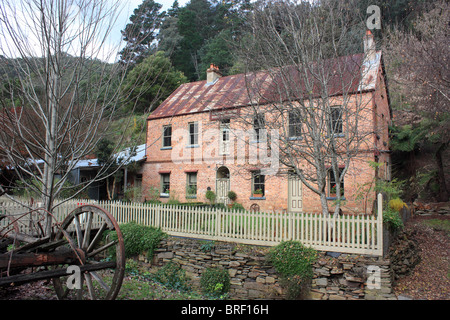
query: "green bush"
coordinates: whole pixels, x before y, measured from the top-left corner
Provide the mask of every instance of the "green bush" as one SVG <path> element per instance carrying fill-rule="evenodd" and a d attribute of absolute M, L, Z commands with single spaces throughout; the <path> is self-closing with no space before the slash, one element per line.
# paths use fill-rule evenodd
<path fill-rule="evenodd" d="M 207 190 L 205 195 L 206 199 L 208 199 L 210 202 L 211 205 L 215 200 L 216 198 L 216 194 L 213 191 L 209 190 Z"/>
<path fill-rule="evenodd" d="M 281 277 L 281 284 L 287 288 L 287 295 L 288 299 L 294 299 L 303 297 L 305 295 L 313 277 L 313 270 L 312 265 L 317 257 L 317 253 L 314 249 L 306 247 L 301 243 L 296 241 L 285 241 L 270 250 L 267 256 L 268 261 L 273 265 Z"/>
<path fill-rule="evenodd" d="M 387 224 L 388 227 L 392 230 L 398 230 L 404 227 L 403 222 L 398 211 L 394 208 L 388 207 L 383 212 L 383 222 Z"/>
<path fill-rule="evenodd" d="M 241 204 L 236 202 L 232 204 L 231 209 L 236 210 L 241 210 L 241 211 L 245 210 L 244 206 Z"/>
<path fill-rule="evenodd" d="M 165 266 L 158 270 L 154 277 L 154 280 L 170 288 L 178 290 L 188 290 L 187 279 L 185 272 L 180 265 L 170 260 Z"/>
<path fill-rule="evenodd" d="M 147 257 L 150 259 L 153 255 L 154 250 L 156 249 L 159 243 L 166 235 L 161 229 L 147 226 L 140 225 L 135 222 L 130 222 L 119 226 L 124 238 L 125 254 L 127 258 L 147 252 Z M 117 239 L 117 234 L 113 231 L 109 236 L 113 239 Z"/>
<path fill-rule="evenodd" d="M 228 197 L 230 200 L 235 201 L 237 197 L 237 194 L 233 191 L 230 190 L 228 193 Z"/>
<path fill-rule="evenodd" d="M 224 269 L 214 268 L 207 268 L 201 275 L 200 283 L 203 293 L 217 297 L 222 296 L 228 292 L 230 288 L 230 277 L 228 271 Z"/>

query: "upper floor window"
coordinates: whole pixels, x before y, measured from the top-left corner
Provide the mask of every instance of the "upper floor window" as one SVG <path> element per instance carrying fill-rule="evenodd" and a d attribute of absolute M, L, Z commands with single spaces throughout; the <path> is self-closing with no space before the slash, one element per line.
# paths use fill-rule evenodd
<path fill-rule="evenodd" d="M 329 121 L 330 131 L 331 134 L 339 134 L 343 133 L 342 111 L 342 106 L 332 106 L 331 109 L 330 117 Z"/>
<path fill-rule="evenodd" d="M 220 128 L 219 155 L 224 155 L 229 154 L 230 150 L 230 120 L 228 119 L 226 120 L 222 120 L 220 123 Z"/>
<path fill-rule="evenodd" d="M 192 122 L 190 123 L 189 124 L 189 144 L 192 145 L 197 145 L 198 143 L 198 122 Z"/>
<path fill-rule="evenodd" d="M 289 110 L 289 120 L 288 118 L 289 124 L 289 131 L 288 133 L 290 138 L 300 137 L 301 135 L 301 123 L 300 116 L 295 110 L 291 110 L 290 112 Z"/>
<path fill-rule="evenodd" d="M 262 136 L 261 129 L 262 131 L 265 127 L 265 118 L 263 113 L 259 113 L 255 115 L 253 119 L 253 128 L 255 131 L 256 136 L 255 137 L 256 141 L 259 141 L 263 139 L 264 137 Z"/>
<path fill-rule="evenodd" d="M 170 147 L 171 145 L 172 129 L 171 125 L 166 125 L 168 126 L 163 126 L 163 147 Z"/>

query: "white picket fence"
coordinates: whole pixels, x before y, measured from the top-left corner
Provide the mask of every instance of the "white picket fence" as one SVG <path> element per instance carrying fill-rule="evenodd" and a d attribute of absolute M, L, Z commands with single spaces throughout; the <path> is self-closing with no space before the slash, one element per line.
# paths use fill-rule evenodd
<path fill-rule="evenodd" d="M 322 251 L 363 254 L 379 256 L 383 255 L 383 224 L 381 195 L 378 199 L 378 211 L 376 215 L 330 215 L 326 217 L 321 214 L 282 212 L 255 212 L 212 209 L 208 207 L 194 207 L 152 204 L 128 203 L 113 201 L 70 200 L 54 209 L 53 216 L 61 222 L 67 214 L 81 204 L 95 204 L 107 210 L 115 217 L 119 224 L 133 221 L 139 224 L 160 228 L 169 235 L 256 245 L 272 246 L 287 240 L 295 240 Z M 0 210 L 11 213 L 13 206 L 0 205 Z"/>

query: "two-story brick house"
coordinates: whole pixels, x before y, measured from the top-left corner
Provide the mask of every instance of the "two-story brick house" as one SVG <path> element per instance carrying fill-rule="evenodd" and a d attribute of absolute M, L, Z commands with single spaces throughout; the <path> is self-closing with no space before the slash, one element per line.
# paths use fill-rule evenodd
<path fill-rule="evenodd" d="M 266 73 L 240 74 L 222 77 L 219 70 L 212 65 L 207 71 L 207 80 L 183 84 L 176 90 L 148 117 L 146 162 L 143 171 L 143 196 L 152 188 L 157 189 L 163 202 L 171 197 L 185 203 L 187 198 L 206 203 L 205 193 L 208 189 L 214 191 L 219 202 L 228 203 L 228 191 L 233 190 L 237 195 L 236 201 L 248 209 L 253 206 L 265 211 L 290 211 L 321 212 L 321 206 L 319 196 L 304 186 L 299 179 L 295 179 L 283 165 L 278 163 L 272 152 L 267 152 L 265 160 L 261 158 L 261 145 L 254 145 L 252 140 L 257 140 L 262 124 L 270 120 L 271 115 L 263 112 L 247 121 L 244 115 L 255 105 L 264 106 L 270 94 L 261 95 L 257 98 L 252 94 L 248 84 L 250 80 L 257 83 L 258 90 L 270 90 L 275 79 Z M 370 212 L 374 191 L 369 192 L 364 205 L 355 195 L 377 178 L 390 179 L 390 161 L 388 131 L 391 115 L 387 88 L 381 54 L 372 48 L 370 72 L 360 73 L 367 63 L 368 52 L 351 56 L 353 67 L 349 69 L 358 74 L 357 82 L 350 84 L 354 93 L 369 106 L 364 125 L 368 132 L 366 146 L 359 156 L 350 162 L 345 178 L 340 184 L 345 193 L 346 203 L 342 210 Z M 289 134 L 295 138 L 297 130 L 294 119 L 285 124 Z M 334 178 L 332 173 L 328 178 L 328 195 L 332 206 Z M 331 120 L 338 130 L 345 130 L 337 117 Z M 384 164 L 377 170 L 369 165 L 370 161 Z M 339 94 L 332 97 L 338 105 L 341 98 Z M 368 33 L 365 40 L 373 43 L 373 37 Z"/>

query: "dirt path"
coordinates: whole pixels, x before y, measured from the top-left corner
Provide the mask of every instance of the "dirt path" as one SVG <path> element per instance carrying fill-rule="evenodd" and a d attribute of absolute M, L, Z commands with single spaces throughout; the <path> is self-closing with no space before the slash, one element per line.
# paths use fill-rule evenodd
<path fill-rule="evenodd" d="M 449 215 L 435 215 L 428 216 L 417 216 L 410 220 L 405 227 L 414 229 L 416 232 L 411 233 L 413 237 L 417 242 L 421 261 L 410 274 L 398 280 L 393 288 L 396 295 L 401 298 L 411 298 L 415 300 L 450 300 L 450 231 L 438 230 L 426 224 L 426 220 L 440 220 L 437 226 L 442 225 L 450 221 Z"/>

